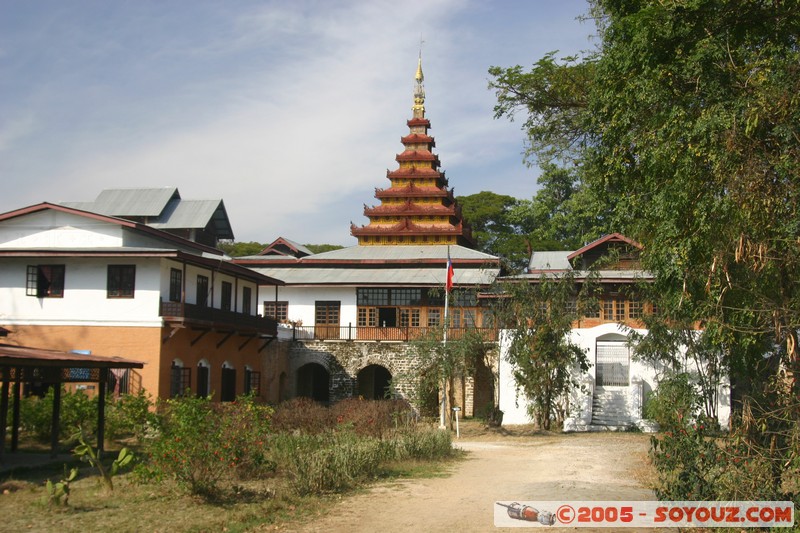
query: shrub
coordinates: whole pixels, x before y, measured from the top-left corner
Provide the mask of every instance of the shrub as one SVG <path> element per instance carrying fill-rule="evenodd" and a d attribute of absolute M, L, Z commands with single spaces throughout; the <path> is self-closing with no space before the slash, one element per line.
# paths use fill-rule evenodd
<path fill-rule="evenodd" d="M 332 428 L 335 424 L 330 409 L 307 397 L 298 397 L 285 401 L 278 405 L 272 417 L 272 429 L 278 432 L 285 432 L 298 431 L 309 434 L 317 434 Z"/>
<path fill-rule="evenodd" d="M 414 415 L 413 410 L 408 402 L 400 399 L 388 400 L 365 400 L 357 398 L 351 398 L 340 401 L 330 408 L 332 417 L 338 426 L 349 426 L 357 434 L 381 439 L 388 431 L 403 425 L 407 425 Z"/>
<path fill-rule="evenodd" d="M 658 384 L 658 388 L 652 393 L 645 403 L 644 410 L 645 418 L 655 420 L 663 431 L 679 430 L 685 427 L 686 422 L 693 418 L 694 414 L 699 407 L 700 399 L 698 394 L 692 383 L 689 375 L 685 373 L 680 373 L 663 380 Z"/>
<path fill-rule="evenodd" d="M 148 445 L 150 464 L 156 477 L 172 477 L 183 487 L 191 493 L 208 498 L 215 498 L 221 495 L 225 485 L 243 477 L 262 475 L 273 468 L 265 454 L 265 445 L 272 409 L 266 406 L 254 404 L 252 398 L 242 397 L 231 403 L 215 404 L 206 398 L 183 397 L 166 401 L 163 405 L 157 423 L 157 435 Z"/>
<path fill-rule="evenodd" d="M 412 427 L 399 432 L 396 437 L 396 459 L 437 460 L 452 457 L 453 453 L 451 432 L 429 427 Z"/>
<path fill-rule="evenodd" d="M 96 397 L 91 398 L 81 390 L 71 393 L 62 389 L 60 415 L 59 438 L 65 438 L 74 434 L 78 427 L 86 433 L 96 433 L 97 421 L 97 401 Z M 20 422 L 22 430 L 28 432 L 36 439 L 44 442 L 49 441 L 51 433 L 54 396 L 54 390 L 50 387 L 44 397 L 32 396 L 22 398 L 20 405 Z"/>
<path fill-rule="evenodd" d="M 294 491 L 299 495 L 318 494 L 334 491 L 342 491 L 356 486 L 365 479 L 376 477 L 383 463 L 390 457 L 388 446 L 381 440 L 369 437 L 360 437 L 349 431 L 328 431 L 317 434 L 294 434 L 284 433 L 275 435 L 272 441 L 273 456 L 283 472 L 287 475 Z"/>
<path fill-rule="evenodd" d="M 155 415 L 151 410 L 152 402 L 150 396 L 142 389 L 136 394 L 123 394 L 118 399 L 109 394 L 106 404 L 106 413 L 105 434 L 107 439 L 118 439 L 131 436 L 135 437 L 141 442 L 148 427 L 154 423 Z"/>

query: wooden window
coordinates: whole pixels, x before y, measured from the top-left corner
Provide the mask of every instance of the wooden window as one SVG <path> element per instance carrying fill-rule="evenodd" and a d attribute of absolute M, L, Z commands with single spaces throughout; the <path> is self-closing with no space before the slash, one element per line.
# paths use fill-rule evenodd
<path fill-rule="evenodd" d="M 242 313 L 247 315 L 251 315 L 252 293 L 252 289 L 249 287 L 243 287 L 242 298 L 242 310 L 241 308 Z"/>
<path fill-rule="evenodd" d="M 605 300 L 602 302 L 603 314 L 603 320 L 608 321 L 612 321 L 614 316 L 614 300 Z"/>
<path fill-rule="evenodd" d="M 257 371 L 253 371 L 249 368 L 245 368 L 244 375 L 244 393 L 249 394 L 251 393 L 257 396 L 260 394 L 260 389 L 261 373 Z"/>
<path fill-rule="evenodd" d="M 170 273 L 169 301 L 174 302 L 182 302 L 182 271 L 178 269 L 172 268 L 170 271 Z"/>
<path fill-rule="evenodd" d="M 65 265 L 28 265 L 27 270 L 26 295 L 41 298 L 63 298 L 65 274 Z"/>
<path fill-rule="evenodd" d="M 427 327 L 433 327 L 441 325 L 441 309 L 428 309 L 427 314 Z"/>
<path fill-rule="evenodd" d="M 197 288 L 196 303 L 199 307 L 208 307 L 209 285 L 209 277 L 202 275 L 198 275 L 197 277 L 196 290 Z"/>
<path fill-rule="evenodd" d="M 615 305 L 615 312 L 614 316 L 616 321 L 620 322 L 624 321 L 626 316 L 625 309 L 625 300 L 619 299 L 614 301 Z"/>
<path fill-rule="evenodd" d="M 372 306 L 389 305 L 389 290 L 384 288 L 357 288 L 357 305 Z"/>
<path fill-rule="evenodd" d="M 377 309 L 373 307 L 359 307 L 357 314 L 357 325 L 360 327 L 373 327 L 377 325 L 377 315 L 378 317 Z"/>
<path fill-rule="evenodd" d="M 474 309 L 463 309 L 463 328 L 474 328 L 476 324 L 476 313 Z"/>
<path fill-rule="evenodd" d="M 236 370 L 225 365 L 223 365 L 221 372 L 221 377 L 220 400 L 224 402 L 234 401 L 236 396 Z"/>
<path fill-rule="evenodd" d="M 207 397 L 210 392 L 210 369 L 207 363 L 203 362 L 199 362 L 197 370 L 197 397 Z"/>
<path fill-rule="evenodd" d="M 136 270 L 135 265 L 109 265 L 107 269 L 107 298 L 133 298 L 135 291 L 135 274 Z"/>
<path fill-rule="evenodd" d="M 173 361 L 170 374 L 170 397 L 174 398 L 183 395 L 189 389 L 191 380 L 191 368 L 186 368 L 181 365 L 177 364 Z"/>
<path fill-rule="evenodd" d="M 565 307 L 565 312 L 573 315 L 577 313 L 577 303 L 575 298 L 571 298 L 567 300 Z"/>
<path fill-rule="evenodd" d="M 284 323 L 288 321 L 288 301 L 264 301 L 264 316 L 271 318 Z"/>
<path fill-rule="evenodd" d="M 637 319 L 641 318 L 642 314 L 642 302 L 635 299 L 633 299 L 628 302 L 628 317 L 631 319 Z"/>
<path fill-rule="evenodd" d="M 339 325 L 340 308 L 341 304 L 339 301 L 315 301 L 315 325 Z"/>
<path fill-rule="evenodd" d="M 456 328 L 462 328 L 461 317 L 461 310 L 457 309 L 451 309 L 449 319 L 450 322 L 449 327 Z"/>
<path fill-rule="evenodd" d="M 220 309 L 227 311 L 231 311 L 232 297 L 232 283 L 224 281 L 221 284 L 221 296 Z"/>

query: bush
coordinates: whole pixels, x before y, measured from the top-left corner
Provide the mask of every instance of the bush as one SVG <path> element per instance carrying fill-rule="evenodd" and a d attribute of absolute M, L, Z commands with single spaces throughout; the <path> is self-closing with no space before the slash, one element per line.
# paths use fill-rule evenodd
<path fill-rule="evenodd" d="M 118 439 L 131 436 L 135 437 L 141 442 L 148 427 L 154 423 L 155 415 L 151 411 L 152 402 L 148 394 L 144 390 L 140 390 L 138 394 L 124 394 L 117 398 L 109 395 L 106 405 L 105 437 L 109 439 Z"/>
<path fill-rule="evenodd" d="M 298 397 L 283 402 L 277 406 L 272 418 L 272 427 L 275 432 L 287 432 L 298 431 L 309 434 L 317 434 L 330 429 L 335 425 L 331 410 L 309 398 L 303 397 Z"/>
<path fill-rule="evenodd" d="M 375 437 L 380 439 L 389 431 L 398 427 L 407 425 L 414 417 L 413 410 L 408 402 L 400 399 L 390 400 L 365 400 L 357 398 L 351 398 L 340 401 L 330 408 L 332 417 L 338 426 L 348 426 L 358 435 Z"/>
<path fill-rule="evenodd" d="M 275 435 L 272 441 L 273 458 L 287 476 L 294 491 L 300 495 L 342 491 L 356 486 L 366 479 L 373 478 L 378 474 L 382 464 L 390 457 L 389 447 L 381 440 L 369 437 L 360 437 L 349 431 L 328 431 L 317 434 L 292 434 L 284 433 Z"/>
<path fill-rule="evenodd" d="M 266 455 L 266 442 L 272 408 L 255 404 L 250 397 L 241 397 L 234 402 L 221 404 L 213 403 L 208 398 L 182 397 L 164 402 L 156 426 L 158 435 L 147 445 L 151 469 L 156 477 L 171 477 L 190 493 L 212 499 L 220 496 L 226 485 L 231 485 L 235 480 L 262 475 L 274 469 Z"/>
<path fill-rule="evenodd" d="M 657 422 L 662 431 L 673 431 L 685 428 L 687 422 L 692 419 L 700 404 L 700 398 L 687 373 L 680 373 L 665 379 L 660 382 L 657 389 L 648 397 L 644 407 L 644 416 Z"/>
<path fill-rule="evenodd" d="M 452 457 L 453 453 L 451 432 L 429 427 L 424 428 L 413 427 L 399 432 L 396 437 L 396 459 L 437 460 Z"/>
<path fill-rule="evenodd" d="M 66 438 L 74 434 L 78 428 L 89 434 L 96 432 L 97 424 L 97 397 L 91 398 L 81 390 L 71 393 L 62 388 L 60 416 L 59 438 Z M 49 441 L 51 435 L 54 389 L 50 387 L 44 397 L 32 396 L 22 398 L 20 405 L 20 422 L 22 430 L 29 433 L 35 438 L 43 442 Z"/>

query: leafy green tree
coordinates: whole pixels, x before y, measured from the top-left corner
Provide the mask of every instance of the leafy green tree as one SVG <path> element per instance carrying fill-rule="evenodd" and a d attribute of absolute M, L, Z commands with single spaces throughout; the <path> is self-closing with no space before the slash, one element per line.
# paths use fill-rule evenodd
<path fill-rule="evenodd" d="M 340 249 L 344 247 L 340 245 L 324 244 L 307 244 L 305 245 L 312 253 L 316 254 Z"/>
<path fill-rule="evenodd" d="M 266 245 L 254 241 L 246 242 L 237 242 L 231 241 L 229 242 L 221 242 L 218 244 L 218 248 L 227 254 L 232 257 L 238 257 L 256 255 L 264 249 Z"/>
<path fill-rule="evenodd" d="M 508 344 L 507 359 L 512 366 L 519 393 L 529 400 L 529 414 L 539 427 L 549 430 L 553 421 L 560 422 L 564 419 L 563 399 L 569 391 L 579 386 L 578 375 L 589 370 L 589 362 L 584 351 L 569 340 L 572 323 L 578 316 L 597 304 L 592 292 L 592 282 L 577 286 L 573 276 L 567 275 L 561 278 L 550 278 L 543 276 L 534 282 L 503 282 L 502 297 L 497 301 L 496 310 L 499 321 L 505 325 Z"/>
<path fill-rule="evenodd" d="M 544 162 L 556 158 L 573 162 L 601 202 L 614 207 L 609 224 L 644 244 L 643 264 L 655 274 L 660 291 L 673 293 L 672 305 L 691 306 L 694 320 L 714 320 L 732 331 L 758 336 L 769 335 L 786 347 L 787 363 L 798 372 L 797 333 L 800 322 L 800 254 L 797 204 L 800 193 L 800 100 L 796 96 L 800 87 L 800 14 L 793 4 L 774 0 L 751 2 L 708 0 L 685 2 L 595 0 L 590 13 L 598 24 L 599 48 L 582 56 L 555 60 L 555 54 L 547 54 L 527 73 L 520 67 L 490 69 L 498 98 L 496 114 L 503 117 L 525 112 L 530 157 Z"/>
<path fill-rule="evenodd" d="M 529 257 L 529 251 L 524 237 L 520 232 L 518 226 L 511 220 L 510 215 L 516 208 L 520 201 L 512 196 L 500 195 L 486 190 L 476 194 L 456 197 L 456 200 L 461 208 L 464 219 L 470 224 L 477 246 L 480 251 L 500 257 L 510 270 L 519 270 L 526 264 Z"/>
<path fill-rule="evenodd" d="M 435 397 L 436 391 L 441 391 L 446 387 L 444 406 L 439 405 L 447 414 L 455 403 L 455 381 L 474 373 L 478 358 L 485 358 L 491 349 L 480 332 L 474 329 L 459 330 L 459 337 L 450 338 L 444 343 L 443 330 L 429 329 L 425 335 L 411 344 L 414 367 L 406 378 L 414 382 L 415 400 L 418 406 L 422 406 L 428 402 L 431 396 Z M 452 418 L 448 417 L 452 430 Z"/>

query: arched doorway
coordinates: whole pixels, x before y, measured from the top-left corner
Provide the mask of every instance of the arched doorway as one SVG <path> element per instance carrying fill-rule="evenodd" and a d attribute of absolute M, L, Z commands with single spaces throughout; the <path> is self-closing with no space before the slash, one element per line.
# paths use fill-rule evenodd
<path fill-rule="evenodd" d="M 330 398 L 330 375 L 327 369 L 319 363 L 309 363 L 300 367 L 297 372 L 297 396 L 309 397 L 316 401 L 323 402 L 328 402 Z"/>
<path fill-rule="evenodd" d="M 391 379 L 391 374 L 388 369 L 380 365 L 369 365 L 357 373 L 357 388 L 359 396 L 369 400 L 382 399 L 387 398 L 387 393 L 390 389 Z"/>

